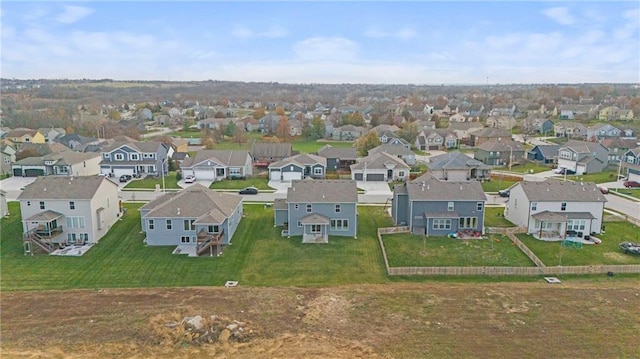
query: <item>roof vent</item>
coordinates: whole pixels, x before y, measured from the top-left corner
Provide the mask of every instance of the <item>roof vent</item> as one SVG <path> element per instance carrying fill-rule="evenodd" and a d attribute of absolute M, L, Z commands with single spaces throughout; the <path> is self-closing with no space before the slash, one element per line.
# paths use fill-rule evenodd
<path fill-rule="evenodd" d="M 177 211 L 177 215 L 180 215 L 181 210 L 180 209 L 178 206 Z"/>

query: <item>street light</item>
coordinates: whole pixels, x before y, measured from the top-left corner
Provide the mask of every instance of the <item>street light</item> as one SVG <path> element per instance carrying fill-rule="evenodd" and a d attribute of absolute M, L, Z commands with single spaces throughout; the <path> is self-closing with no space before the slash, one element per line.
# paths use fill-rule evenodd
<path fill-rule="evenodd" d="M 162 191 L 163 193 L 166 192 L 165 185 L 165 169 L 164 171 L 165 166 L 164 165 L 167 160 L 167 158 L 163 159 L 161 167 L 162 181 Z"/>

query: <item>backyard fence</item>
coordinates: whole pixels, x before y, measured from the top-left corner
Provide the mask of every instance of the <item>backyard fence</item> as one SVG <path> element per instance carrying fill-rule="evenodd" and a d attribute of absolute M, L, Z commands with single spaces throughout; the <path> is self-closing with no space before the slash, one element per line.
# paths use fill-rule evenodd
<path fill-rule="evenodd" d="M 507 267 L 485 266 L 480 267 L 476 266 L 464 267 L 390 267 L 387 255 L 382 238 L 383 234 L 410 233 L 410 227 L 387 227 L 385 228 L 378 228 L 377 234 L 385 265 L 388 275 L 392 276 L 423 275 L 421 276 L 436 275 L 448 275 L 452 276 L 471 275 L 481 276 L 485 275 L 492 276 L 505 276 L 512 275 L 523 276 L 577 274 L 640 273 L 640 265 L 600 265 L 578 266 L 545 266 L 530 249 L 515 236 L 515 233 L 523 233 L 523 228 L 509 228 L 489 227 L 485 230 L 489 233 L 497 233 L 507 235 L 513 243 L 529 257 L 536 266 L 534 267 Z"/>
<path fill-rule="evenodd" d="M 628 215 L 622 214 L 612 214 L 608 215 L 603 216 L 603 222 L 612 221 L 626 221 L 630 223 L 640 227 L 640 220 L 634 217 Z"/>

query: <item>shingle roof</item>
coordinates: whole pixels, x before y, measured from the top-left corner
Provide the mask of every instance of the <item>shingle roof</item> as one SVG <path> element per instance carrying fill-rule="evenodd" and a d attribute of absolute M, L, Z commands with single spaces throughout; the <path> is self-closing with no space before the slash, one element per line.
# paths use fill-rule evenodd
<path fill-rule="evenodd" d="M 560 145 L 554 144 L 552 145 L 538 145 L 533 148 L 538 148 L 541 154 L 546 158 L 550 158 L 558 155 L 558 151 L 560 147 Z"/>
<path fill-rule="evenodd" d="M 451 170 L 460 169 L 470 169 L 474 168 L 481 169 L 491 169 L 492 167 L 484 164 L 483 162 L 476 160 L 458 151 L 451 152 L 429 158 L 427 166 L 430 170 L 434 170 L 447 169 Z"/>
<path fill-rule="evenodd" d="M 412 155 L 416 154 L 414 152 L 401 145 L 387 144 L 383 144 L 369 150 L 369 154 L 371 155 L 382 152 L 387 153 L 398 156 L 398 155 L 403 156 Z"/>
<path fill-rule="evenodd" d="M 351 159 L 354 160 L 357 158 L 357 148 L 353 147 L 333 147 L 329 145 L 326 145 L 319 150 L 318 151 L 318 155 L 327 158 Z"/>
<path fill-rule="evenodd" d="M 92 199 L 98 189 L 105 181 L 110 184 L 117 187 L 117 184 L 104 177 L 100 176 L 67 177 L 57 176 L 47 176 L 45 177 L 39 177 L 32 183 L 24 188 L 26 189 L 18 196 L 18 200 L 31 199 Z"/>
<path fill-rule="evenodd" d="M 507 152 L 512 150 L 515 151 L 523 151 L 523 147 L 521 143 L 517 141 L 510 140 L 500 141 L 496 139 L 490 139 L 475 147 L 487 151 L 494 151 Z"/>
<path fill-rule="evenodd" d="M 356 181 L 352 180 L 316 180 L 306 179 L 304 180 L 293 180 L 292 184 L 287 193 L 287 201 L 290 203 L 357 203 L 358 199 Z"/>
<path fill-rule="evenodd" d="M 139 209 L 144 210 L 150 210 L 144 217 L 171 218 L 197 218 L 197 223 L 222 223 L 224 219 L 229 217 L 242 201 L 243 199 L 241 195 L 230 193 L 217 192 L 199 184 L 195 184 L 176 193 L 168 193 L 148 203 Z"/>
<path fill-rule="evenodd" d="M 583 183 L 567 181 L 550 180 L 539 182 L 529 182 L 525 181 L 519 183 L 529 201 L 548 201 L 559 202 L 563 201 L 586 202 L 606 202 L 607 200 L 601 192 L 596 184 L 592 183 Z"/>
<path fill-rule="evenodd" d="M 269 168 L 279 168 L 293 163 L 299 165 L 300 167 L 304 167 L 307 165 L 321 164 L 326 167 L 326 158 L 317 155 L 311 154 L 299 154 L 294 156 L 289 157 L 277 162 L 275 162 L 269 165 Z"/>
<path fill-rule="evenodd" d="M 255 157 L 288 157 L 292 155 L 292 145 L 289 143 L 253 143 L 251 153 Z"/>
<path fill-rule="evenodd" d="M 195 157 L 191 157 L 185 158 L 181 166 L 182 167 L 189 167 L 200 163 L 207 160 L 211 160 L 227 166 L 242 166 L 247 162 L 248 151 L 244 150 L 201 150 L 196 153 Z"/>
<path fill-rule="evenodd" d="M 366 169 L 387 169 L 387 166 L 393 164 L 396 168 L 400 168 L 411 169 L 403 160 L 396 157 L 390 154 L 384 152 L 380 152 L 361 159 L 356 163 L 350 166 L 351 170 L 355 170 L 364 169 L 366 164 Z"/>
<path fill-rule="evenodd" d="M 405 184 L 407 193 L 410 200 L 431 201 L 486 201 L 486 196 L 479 181 L 441 181 L 427 173 Z M 398 189 L 397 192 L 403 193 L 402 189 Z M 395 193 L 397 188 L 394 188 Z"/>
<path fill-rule="evenodd" d="M 576 152 L 581 153 L 594 153 L 597 147 L 601 146 L 601 144 L 596 142 L 582 141 L 570 140 L 564 145 L 560 148 L 568 148 Z"/>
<path fill-rule="evenodd" d="M 503 137 L 510 138 L 511 136 L 508 132 L 502 129 L 493 127 L 487 127 L 471 132 L 470 134 L 477 137 Z"/>

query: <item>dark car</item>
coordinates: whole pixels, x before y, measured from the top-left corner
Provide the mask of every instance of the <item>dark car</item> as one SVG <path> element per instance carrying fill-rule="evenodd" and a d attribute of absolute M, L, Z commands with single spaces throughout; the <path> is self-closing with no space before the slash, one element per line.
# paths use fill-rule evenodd
<path fill-rule="evenodd" d="M 507 190 L 502 190 L 498 191 L 498 195 L 501 197 L 509 197 L 510 193 L 510 190 L 506 189 Z"/>
<path fill-rule="evenodd" d="M 132 176 L 130 175 L 121 175 L 119 179 L 119 182 L 126 182 L 132 179 Z"/>
<path fill-rule="evenodd" d="M 627 188 L 635 188 L 640 187 L 640 182 L 632 181 L 626 181 L 622 184 Z"/>
<path fill-rule="evenodd" d="M 258 189 L 254 187 L 248 187 L 239 191 L 239 194 L 256 194 L 258 193 Z"/>

